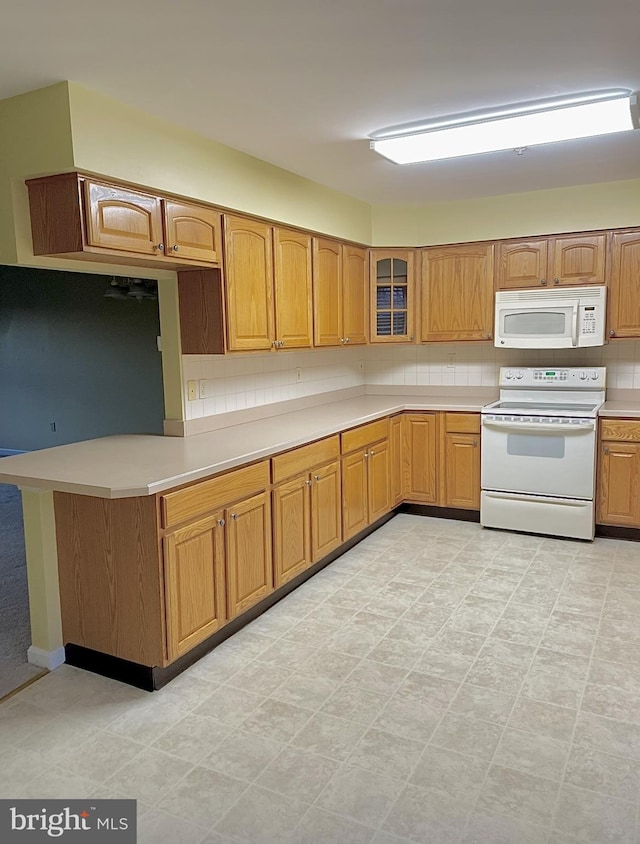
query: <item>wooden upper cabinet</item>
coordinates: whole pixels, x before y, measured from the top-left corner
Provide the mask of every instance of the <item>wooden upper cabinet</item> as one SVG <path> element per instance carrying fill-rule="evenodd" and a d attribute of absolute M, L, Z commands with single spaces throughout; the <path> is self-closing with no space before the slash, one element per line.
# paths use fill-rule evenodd
<path fill-rule="evenodd" d="M 497 244 L 496 266 L 497 282 L 497 287 L 501 289 L 520 288 L 530 288 L 547 285 L 548 244 L 547 238 L 522 241 L 502 241 Z"/>
<path fill-rule="evenodd" d="M 341 245 L 335 241 L 321 238 L 313 238 L 313 290 L 314 312 L 314 342 L 316 346 L 334 346 L 342 344 L 344 336 L 343 329 L 343 298 L 342 294 L 343 282 L 343 270 Z"/>
<path fill-rule="evenodd" d="M 224 220 L 225 269 L 226 283 L 228 349 L 233 350 L 266 350 L 272 347 L 274 340 L 273 275 L 272 237 L 271 226 L 225 214 Z"/>
<path fill-rule="evenodd" d="M 314 238 L 313 264 L 314 268 L 314 316 L 315 320 L 314 341 L 316 346 L 356 345 L 367 343 L 368 265 L 368 255 L 365 249 L 344 245 L 332 240 L 321 238 Z"/>
<path fill-rule="evenodd" d="M 428 248 L 422 251 L 421 330 L 421 341 L 459 341 L 491 339 L 493 330 L 493 243 L 479 243 L 459 246 Z"/>
<path fill-rule="evenodd" d="M 606 259 L 606 233 L 594 233 L 589 235 L 567 236 L 557 237 L 552 240 L 549 265 L 549 286 L 600 284 L 606 283 L 605 273 Z"/>
<path fill-rule="evenodd" d="M 347 345 L 367 344 L 368 308 L 368 250 L 343 244 L 342 249 L 342 334 Z"/>
<path fill-rule="evenodd" d="M 405 250 L 370 250 L 370 292 L 371 331 L 370 336 L 371 342 L 413 342 L 415 338 L 414 329 L 414 252 Z"/>
<path fill-rule="evenodd" d="M 608 310 L 609 336 L 615 338 L 640 337 L 640 231 L 634 232 L 614 232 L 612 238 L 611 259 L 612 263 L 611 270 Z"/>
<path fill-rule="evenodd" d="M 275 340 L 285 348 L 308 347 L 312 346 L 312 276 L 311 237 L 305 234 L 276 227 L 273 231 L 275 323 Z"/>
<path fill-rule="evenodd" d="M 214 263 L 221 260 L 221 214 L 214 209 L 172 200 L 164 200 L 165 244 L 166 254 L 184 259 Z"/>
<path fill-rule="evenodd" d="M 105 184 L 87 179 L 84 183 L 86 207 L 87 239 L 90 246 L 120 250 L 150 255 L 164 254 L 161 201 L 159 197 L 116 186 Z"/>
<path fill-rule="evenodd" d="M 496 286 L 500 289 L 509 289 L 597 284 L 605 284 L 606 252 L 606 234 L 601 232 L 532 239 L 524 241 L 502 241 L 497 244 Z"/>

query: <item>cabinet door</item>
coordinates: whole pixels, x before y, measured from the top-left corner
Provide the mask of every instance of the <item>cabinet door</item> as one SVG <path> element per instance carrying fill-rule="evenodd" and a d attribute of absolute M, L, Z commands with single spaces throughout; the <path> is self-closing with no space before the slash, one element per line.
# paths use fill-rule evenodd
<path fill-rule="evenodd" d="M 273 590 L 273 576 L 271 550 L 271 517 L 268 493 L 265 492 L 239 503 L 226 511 L 227 533 L 227 585 L 228 617 L 232 618 L 259 601 Z"/>
<path fill-rule="evenodd" d="M 220 628 L 226 622 L 225 600 L 224 532 L 221 512 L 183 528 L 165 537 L 164 542 L 164 561 L 168 654 L 169 660 L 173 661 Z"/>
<path fill-rule="evenodd" d="M 224 220 L 228 350 L 271 349 L 274 340 L 272 235 L 270 227 L 261 223 L 225 215 Z"/>
<path fill-rule="evenodd" d="M 312 347 L 312 287 L 311 236 L 279 228 L 273 230 L 275 275 L 274 279 L 275 301 L 275 336 L 280 347 L 291 348 Z"/>
<path fill-rule="evenodd" d="M 445 495 L 444 506 L 471 509 L 479 509 L 480 503 L 480 435 L 454 434 L 445 434 L 444 461 L 443 467 Z"/>
<path fill-rule="evenodd" d="M 551 284 L 547 276 L 548 254 L 548 244 L 547 239 L 534 239 L 525 241 L 504 241 L 497 244 L 497 269 L 496 276 L 498 289 L 545 287 Z"/>
<path fill-rule="evenodd" d="M 165 254 L 178 258 L 195 261 L 216 263 L 221 261 L 221 214 L 213 209 L 171 200 L 164 200 L 165 240 Z"/>
<path fill-rule="evenodd" d="M 438 476 L 437 471 L 437 418 L 435 413 L 424 413 L 422 414 L 406 414 L 404 418 L 404 452 L 403 475 L 405 495 L 408 500 L 415 502 L 436 504 L 438 496 L 437 489 Z"/>
<path fill-rule="evenodd" d="M 404 497 L 403 492 L 402 469 L 402 447 L 403 415 L 398 415 L 391 418 L 390 423 L 390 433 L 389 437 L 390 445 L 390 468 L 391 502 L 392 506 L 398 505 Z"/>
<path fill-rule="evenodd" d="M 491 339 L 493 327 L 493 244 L 482 243 L 466 246 L 444 247 L 424 250 L 422 254 L 421 337 L 423 341 L 458 341 Z"/>
<path fill-rule="evenodd" d="M 610 524 L 640 527 L 640 444 L 636 443 L 606 442 L 601 445 L 599 478 L 598 485 L 598 521 Z"/>
<path fill-rule="evenodd" d="M 370 253 L 371 291 L 371 342 L 410 342 L 414 340 L 414 259 L 413 252 L 401 251 L 392 251 L 382 252 L 375 250 Z"/>
<path fill-rule="evenodd" d="M 606 233 L 590 235 L 556 237 L 552 242 L 548 284 L 555 286 L 598 284 L 605 284 Z"/>
<path fill-rule="evenodd" d="M 342 273 L 341 244 L 331 240 L 314 238 L 313 245 L 313 275 L 314 327 L 314 342 L 316 346 L 332 346 L 341 345 L 344 338 L 343 329 L 342 298 Z"/>
<path fill-rule="evenodd" d="M 343 282 L 342 287 L 342 325 L 343 336 L 347 345 L 367 344 L 368 308 L 368 255 L 366 250 L 355 247 L 344 245 L 342 249 Z"/>
<path fill-rule="evenodd" d="M 312 558 L 313 562 L 317 562 L 341 544 L 342 537 L 340 461 L 335 461 L 311 473 Z"/>
<path fill-rule="evenodd" d="M 368 525 L 367 474 L 367 459 L 365 455 L 366 451 L 364 449 L 342 458 L 342 508 L 343 540 L 345 541 L 361 531 Z"/>
<path fill-rule="evenodd" d="M 310 499 L 308 477 L 306 474 L 279 485 L 273 491 L 273 524 L 274 570 L 275 587 L 279 586 L 291 579 L 311 564 L 311 536 Z"/>
<path fill-rule="evenodd" d="M 392 509 L 391 499 L 390 454 L 389 441 L 385 440 L 374 444 L 368 451 L 368 502 L 369 508 L 368 515 L 370 524 Z"/>
<path fill-rule="evenodd" d="M 612 262 L 610 284 L 610 297 L 608 310 L 609 318 L 609 337 L 640 337 L 640 231 L 627 233 L 617 232 L 612 235 Z"/>
<path fill-rule="evenodd" d="M 159 197 L 141 193 L 121 187 L 107 185 L 87 179 L 84 183 L 86 210 L 87 238 L 88 245 L 149 255 L 164 254 L 163 246 L 161 202 Z"/>

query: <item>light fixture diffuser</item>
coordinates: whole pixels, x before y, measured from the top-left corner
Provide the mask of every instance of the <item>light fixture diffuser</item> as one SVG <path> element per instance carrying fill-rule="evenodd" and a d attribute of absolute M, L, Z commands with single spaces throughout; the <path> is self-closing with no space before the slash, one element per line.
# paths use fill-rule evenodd
<path fill-rule="evenodd" d="M 636 97 L 629 91 L 617 89 L 506 107 L 500 110 L 477 112 L 431 121 L 391 127 L 371 135 L 370 148 L 397 164 L 404 164 L 451 158 L 503 150 L 520 149 L 535 145 L 625 131 L 638 128 L 638 110 Z"/>

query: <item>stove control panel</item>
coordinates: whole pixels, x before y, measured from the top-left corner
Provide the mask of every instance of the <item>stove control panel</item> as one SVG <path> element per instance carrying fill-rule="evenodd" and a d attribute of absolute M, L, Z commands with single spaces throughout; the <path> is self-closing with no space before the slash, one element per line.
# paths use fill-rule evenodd
<path fill-rule="evenodd" d="M 605 388 L 606 372 L 606 367 L 591 367 L 523 368 L 501 367 L 498 386 L 505 387 L 560 389 L 582 389 L 601 390 Z"/>

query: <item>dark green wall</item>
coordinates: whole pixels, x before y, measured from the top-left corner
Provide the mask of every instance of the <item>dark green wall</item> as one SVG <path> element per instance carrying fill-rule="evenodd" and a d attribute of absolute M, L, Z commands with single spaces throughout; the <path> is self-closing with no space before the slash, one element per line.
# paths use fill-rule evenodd
<path fill-rule="evenodd" d="M 111 278 L 101 276 L 14 267 L 0 267 L 0 448 L 31 450 L 118 433 L 162 433 L 163 407 L 161 356 L 157 349 L 156 337 L 159 333 L 158 301 L 115 300 L 103 298 Z M 56 425 L 55 433 L 49 428 L 53 421 Z"/>

